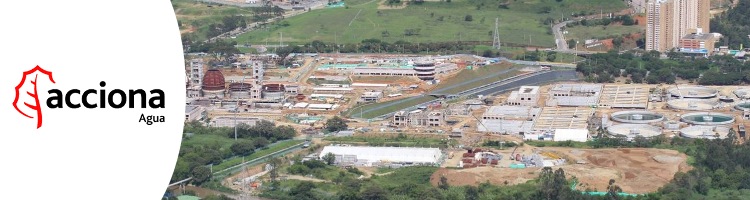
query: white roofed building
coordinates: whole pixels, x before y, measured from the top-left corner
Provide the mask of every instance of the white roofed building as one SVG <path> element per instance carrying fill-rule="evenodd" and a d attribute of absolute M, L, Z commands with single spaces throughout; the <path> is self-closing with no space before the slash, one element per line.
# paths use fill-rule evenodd
<path fill-rule="evenodd" d="M 187 122 L 197 120 L 199 121 L 204 119 L 207 115 L 206 109 L 201 106 L 191 105 L 186 105 L 185 112 L 185 121 Z"/>
<path fill-rule="evenodd" d="M 585 142 L 589 139 L 588 136 L 588 130 L 586 129 L 555 129 L 553 139 L 555 141 L 568 141 Z"/>
<path fill-rule="evenodd" d="M 335 155 L 336 159 L 335 163 L 339 165 L 349 166 L 353 165 L 358 166 L 378 166 L 390 164 L 415 165 L 438 165 L 443 155 L 439 148 L 423 148 L 401 147 L 376 147 L 354 146 L 325 146 L 319 155 L 320 159 L 327 154 L 331 153 Z"/>

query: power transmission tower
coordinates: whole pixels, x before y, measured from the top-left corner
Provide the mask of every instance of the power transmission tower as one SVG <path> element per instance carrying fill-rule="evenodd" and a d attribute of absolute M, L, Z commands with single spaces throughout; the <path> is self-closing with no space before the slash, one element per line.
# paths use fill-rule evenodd
<path fill-rule="evenodd" d="M 498 23 L 499 19 L 500 18 L 496 18 L 495 25 L 495 27 L 493 35 L 493 48 L 499 50 L 501 45 L 500 42 L 499 30 L 498 26 L 499 22 Z"/>

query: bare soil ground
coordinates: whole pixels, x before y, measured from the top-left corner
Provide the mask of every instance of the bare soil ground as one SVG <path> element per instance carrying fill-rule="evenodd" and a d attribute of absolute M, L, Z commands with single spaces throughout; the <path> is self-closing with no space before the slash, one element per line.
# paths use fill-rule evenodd
<path fill-rule="evenodd" d="M 605 189 L 610 179 L 614 179 L 619 186 L 627 193 L 644 193 L 653 192 L 670 181 L 676 172 L 686 172 L 692 168 L 686 163 L 687 156 L 674 150 L 634 148 L 622 149 L 580 149 L 556 147 L 538 149 L 545 151 L 553 151 L 564 157 L 571 158 L 567 165 L 553 167 L 553 169 L 562 168 L 569 177 L 576 177 L 579 181 L 579 189 L 584 190 L 588 188 L 598 191 Z M 451 185 L 476 185 L 488 181 L 493 184 L 503 185 L 508 184 L 518 184 L 536 178 L 541 168 L 511 169 L 502 164 L 497 167 L 483 167 L 455 170 L 442 168 L 432 175 L 431 180 L 432 184 L 436 186 L 441 176 L 446 176 Z M 587 164 L 575 164 L 577 160 L 585 161 Z M 524 147 L 524 150 L 518 149 L 524 152 L 533 147 Z"/>

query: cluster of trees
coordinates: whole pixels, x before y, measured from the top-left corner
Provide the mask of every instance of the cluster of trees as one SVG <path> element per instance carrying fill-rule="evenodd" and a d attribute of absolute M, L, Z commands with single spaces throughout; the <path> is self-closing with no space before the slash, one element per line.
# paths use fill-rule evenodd
<path fill-rule="evenodd" d="M 724 34 L 720 41 L 724 45 L 730 46 L 731 48 L 738 49 L 742 43 L 746 49 L 750 47 L 750 2 L 740 0 L 736 6 L 721 14 L 711 19 L 710 24 L 711 32 L 718 32 Z"/>
<path fill-rule="evenodd" d="M 187 51 L 190 53 L 196 53 L 200 52 L 213 54 L 218 55 L 228 56 L 234 54 L 239 54 L 240 52 L 235 45 L 237 45 L 237 41 L 221 40 L 216 40 L 218 41 L 205 43 L 206 42 L 198 42 L 194 43 L 190 42 L 188 43 L 189 47 Z"/>
<path fill-rule="evenodd" d="M 250 126 L 246 124 L 239 124 L 237 127 L 237 138 L 248 138 L 252 139 L 257 138 L 263 138 L 273 142 L 280 140 L 292 139 L 296 135 L 296 131 L 292 126 L 286 125 L 276 126 L 273 122 L 262 120 L 258 122 L 254 126 Z M 226 135 L 229 137 L 234 137 L 234 133 L 230 133 Z"/>
<path fill-rule="evenodd" d="M 482 146 L 493 147 L 505 147 L 505 148 L 509 147 L 513 147 L 518 146 L 516 143 L 512 142 L 507 142 L 491 140 L 489 140 L 482 143 Z"/>
<path fill-rule="evenodd" d="M 625 26 L 628 26 L 637 25 L 637 21 L 632 18 L 631 16 L 627 15 L 624 15 L 620 16 L 616 16 L 612 18 L 594 19 L 588 20 L 590 19 L 584 19 L 580 21 L 576 21 L 568 23 L 565 27 L 584 26 L 606 26 L 611 24 L 612 23 L 618 23 L 618 22 Z"/>
<path fill-rule="evenodd" d="M 192 183 L 198 185 L 202 184 L 208 181 L 211 176 L 211 170 L 207 165 L 216 165 L 227 159 L 237 156 L 246 156 L 254 153 L 256 149 L 266 148 L 267 145 L 278 140 L 284 140 L 293 138 L 296 134 L 295 130 L 289 126 L 275 126 L 272 122 L 262 121 L 255 126 L 249 126 L 241 123 L 237 128 L 238 140 L 228 148 L 219 142 L 204 141 L 190 142 L 191 138 L 185 135 L 178 155 L 178 159 L 171 181 L 178 181 L 189 177 L 193 177 Z M 234 138 L 234 129 L 223 127 L 208 127 L 204 126 L 199 122 L 188 122 L 185 126 L 184 132 L 196 135 L 202 134 L 228 138 Z"/>
<path fill-rule="evenodd" d="M 586 142 L 563 141 L 559 142 L 541 141 L 527 141 L 526 144 L 527 144 L 539 147 L 551 146 L 558 147 L 589 148 L 650 148 L 663 147 L 667 140 L 665 137 L 657 137 L 647 138 L 640 136 L 638 136 L 629 141 L 626 137 L 602 137 L 596 138 Z"/>
<path fill-rule="evenodd" d="M 348 125 L 346 124 L 346 120 L 343 119 L 338 116 L 334 116 L 326 121 L 325 127 L 328 132 L 335 132 L 339 131 L 346 130 L 348 129 Z"/>
<path fill-rule="evenodd" d="M 522 54 L 520 55 L 516 55 L 515 59 L 517 60 L 534 61 L 545 61 L 554 62 L 557 58 L 557 52 L 551 51 L 539 51 L 538 49 L 534 51 L 526 51 Z"/>
<path fill-rule="evenodd" d="M 669 59 L 660 59 L 660 53 L 655 51 L 645 52 L 638 56 L 631 53 L 618 54 L 617 52 L 612 51 L 605 53 L 592 55 L 585 61 L 577 64 L 576 70 L 586 76 L 586 80 L 590 82 L 607 83 L 614 82 L 615 78 L 620 77 L 630 78 L 625 82 L 655 84 L 662 83 L 673 84 L 677 78 L 692 81 L 696 81 L 700 84 L 707 85 L 727 85 L 745 83 L 750 82 L 750 63 L 744 63 L 729 56 L 713 56 L 708 58 L 698 57 L 686 57 L 680 53 L 672 51 L 667 54 Z"/>
<path fill-rule="evenodd" d="M 310 160 L 308 161 L 300 162 L 296 162 L 290 166 L 287 170 L 290 174 L 295 174 L 305 176 L 314 172 L 311 171 L 315 170 L 322 169 L 327 167 L 327 164 L 322 161 L 318 160 Z"/>
<path fill-rule="evenodd" d="M 246 28 L 247 26 L 247 20 L 242 16 L 237 15 L 234 15 L 230 16 L 226 16 L 222 18 L 222 23 L 216 24 L 210 24 L 208 27 L 207 37 L 210 38 L 220 35 L 220 34 L 234 30 L 238 28 Z"/>
<path fill-rule="evenodd" d="M 256 22 L 262 22 L 274 17 L 282 17 L 285 11 L 281 8 L 278 6 L 273 6 L 269 4 L 268 5 L 257 7 L 252 8 L 254 14 L 253 17 L 253 21 Z"/>
<path fill-rule="evenodd" d="M 684 147 L 683 151 L 694 159 L 693 169 L 687 173 L 678 172 L 670 183 L 662 187 L 655 196 L 664 199 L 745 199 L 750 198 L 750 172 L 746 169 L 750 164 L 750 157 L 747 153 L 750 149 L 750 143 L 745 143 L 738 145 L 734 139 L 734 135 L 731 133 L 727 139 L 713 140 L 698 140 L 678 138 L 674 138 L 669 144 L 677 148 Z"/>

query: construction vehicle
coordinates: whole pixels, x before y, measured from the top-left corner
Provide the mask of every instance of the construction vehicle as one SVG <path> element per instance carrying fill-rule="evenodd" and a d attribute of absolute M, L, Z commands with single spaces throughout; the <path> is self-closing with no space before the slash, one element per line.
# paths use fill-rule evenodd
<path fill-rule="evenodd" d="M 561 159 L 561 157 L 553 153 L 549 152 L 543 152 L 540 154 L 550 158 L 555 159 Z"/>
<path fill-rule="evenodd" d="M 516 149 L 517 151 L 518 146 L 516 146 L 510 155 L 510 160 L 515 160 L 514 156 L 515 154 Z"/>

